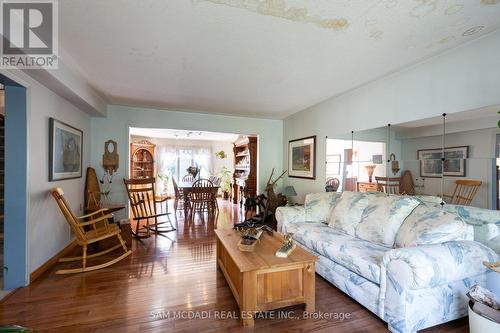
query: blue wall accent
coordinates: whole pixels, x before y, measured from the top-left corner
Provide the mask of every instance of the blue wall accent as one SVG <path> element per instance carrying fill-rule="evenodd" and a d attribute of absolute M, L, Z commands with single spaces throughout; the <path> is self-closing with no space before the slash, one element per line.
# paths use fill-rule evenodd
<path fill-rule="evenodd" d="M 6 112 L 5 123 L 5 174 L 9 177 L 5 177 L 4 234 L 4 266 L 8 268 L 4 270 L 4 289 L 11 289 L 28 285 L 27 262 L 27 211 L 28 199 L 27 176 L 28 169 L 27 152 L 28 147 L 27 138 L 27 107 L 26 88 L 7 82 L 5 88 L 5 108 Z"/>

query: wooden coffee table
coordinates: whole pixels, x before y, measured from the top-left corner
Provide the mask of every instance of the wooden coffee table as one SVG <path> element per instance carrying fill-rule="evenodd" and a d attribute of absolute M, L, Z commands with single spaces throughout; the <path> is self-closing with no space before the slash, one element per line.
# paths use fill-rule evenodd
<path fill-rule="evenodd" d="M 254 252 L 244 252 L 239 250 L 237 246 L 240 237 L 237 231 L 230 229 L 220 229 L 215 230 L 217 242 L 217 264 L 223 273 L 238 304 L 240 311 L 240 317 L 244 326 L 253 326 L 256 312 L 272 310 L 296 304 L 305 304 L 305 310 L 311 312 L 315 311 L 315 263 L 317 258 L 298 246 L 287 258 L 279 258 L 275 256 L 275 252 L 281 245 L 282 235 L 276 232 L 271 237 L 267 233 L 263 234 Z"/>

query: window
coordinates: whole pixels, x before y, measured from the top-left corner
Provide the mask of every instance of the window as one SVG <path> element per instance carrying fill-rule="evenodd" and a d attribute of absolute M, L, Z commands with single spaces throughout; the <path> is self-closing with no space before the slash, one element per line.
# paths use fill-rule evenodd
<path fill-rule="evenodd" d="M 157 150 L 157 155 L 158 161 L 157 166 L 158 170 L 157 171 L 158 175 L 164 175 L 175 179 L 178 183 L 187 172 L 188 167 L 193 166 L 198 166 L 200 170 L 200 178 L 207 178 L 211 175 L 212 155 L 212 150 L 207 147 L 183 147 L 161 146 Z M 168 185 L 166 191 L 168 194 L 173 193 L 171 182 L 167 182 Z"/>

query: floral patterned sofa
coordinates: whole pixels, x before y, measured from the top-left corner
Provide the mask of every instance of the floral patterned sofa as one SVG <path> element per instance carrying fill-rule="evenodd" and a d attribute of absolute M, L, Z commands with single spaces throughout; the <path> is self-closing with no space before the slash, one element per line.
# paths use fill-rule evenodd
<path fill-rule="evenodd" d="M 389 330 L 393 332 L 413 332 L 468 315 L 466 293 L 472 284 L 484 284 L 488 270 L 482 265 L 483 261 L 498 261 L 498 254 L 487 245 L 498 248 L 500 213 L 483 209 L 451 205 L 439 206 L 439 199 L 429 197 L 390 196 L 380 193 L 343 192 L 339 193 L 315 193 L 307 195 L 304 206 L 279 207 L 276 213 L 279 231 L 294 233 L 293 237 L 299 245 L 319 257 L 316 268 L 316 272 L 388 323 Z"/>

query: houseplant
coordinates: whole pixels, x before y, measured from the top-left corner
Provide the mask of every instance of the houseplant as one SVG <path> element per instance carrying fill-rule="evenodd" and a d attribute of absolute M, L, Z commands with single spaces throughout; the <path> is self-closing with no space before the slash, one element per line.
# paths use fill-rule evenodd
<path fill-rule="evenodd" d="M 229 193 L 231 189 L 231 171 L 226 167 L 222 167 L 218 174 L 221 180 L 220 186 L 222 191 L 223 191 L 224 199 L 228 199 L 229 197 Z"/>

